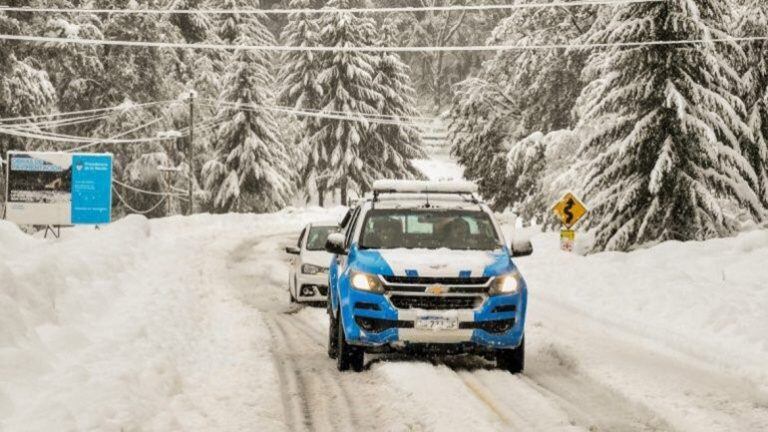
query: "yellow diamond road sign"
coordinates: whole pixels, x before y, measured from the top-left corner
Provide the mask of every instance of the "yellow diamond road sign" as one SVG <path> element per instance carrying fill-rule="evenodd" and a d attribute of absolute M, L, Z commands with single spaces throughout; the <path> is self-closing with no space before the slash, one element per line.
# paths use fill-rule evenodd
<path fill-rule="evenodd" d="M 585 206 L 576 196 L 569 192 L 562 199 L 557 202 L 553 208 L 553 211 L 565 227 L 569 229 L 575 225 L 588 211 Z"/>

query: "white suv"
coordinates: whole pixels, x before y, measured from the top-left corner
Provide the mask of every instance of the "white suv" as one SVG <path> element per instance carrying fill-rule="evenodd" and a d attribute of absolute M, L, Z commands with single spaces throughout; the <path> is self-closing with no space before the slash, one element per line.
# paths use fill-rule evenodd
<path fill-rule="evenodd" d="M 327 300 L 328 278 L 328 269 L 332 256 L 324 249 L 328 235 L 339 231 L 336 223 L 316 223 L 308 225 L 303 229 L 295 246 L 286 247 L 285 252 L 292 255 L 288 288 L 289 286 L 290 302 L 323 302 Z"/>

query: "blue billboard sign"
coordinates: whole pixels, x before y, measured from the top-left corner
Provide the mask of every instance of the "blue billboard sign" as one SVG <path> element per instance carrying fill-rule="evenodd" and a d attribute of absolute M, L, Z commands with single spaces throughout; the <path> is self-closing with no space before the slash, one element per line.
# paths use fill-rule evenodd
<path fill-rule="evenodd" d="M 74 155 L 72 161 L 72 189 L 71 218 L 72 224 L 106 224 L 111 222 L 112 196 L 111 192 L 112 178 L 112 155 Z"/>

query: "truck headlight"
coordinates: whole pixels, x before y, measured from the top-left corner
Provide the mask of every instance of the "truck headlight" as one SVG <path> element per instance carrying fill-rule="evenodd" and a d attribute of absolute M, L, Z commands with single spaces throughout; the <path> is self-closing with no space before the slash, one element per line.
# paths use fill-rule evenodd
<path fill-rule="evenodd" d="M 352 287 L 359 290 L 371 292 L 376 293 L 384 293 L 383 287 L 381 283 L 378 278 L 374 275 L 363 273 L 357 272 L 353 272 L 350 279 Z"/>
<path fill-rule="evenodd" d="M 506 295 L 515 294 L 519 292 L 521 284 L 521 276 L 519 272 L 515 271 L 495 278 L 491 285 L 489 293 L 492 295 Z"/>
<path fill-rule="evenodd" d="M 317 266 L 310 264 L 303 264 L 301 270 L 302 268 L 302 273 L 305 274 L 314 275 L 320 273 L 322 273 L 326 270 L 322 267 Z"/>

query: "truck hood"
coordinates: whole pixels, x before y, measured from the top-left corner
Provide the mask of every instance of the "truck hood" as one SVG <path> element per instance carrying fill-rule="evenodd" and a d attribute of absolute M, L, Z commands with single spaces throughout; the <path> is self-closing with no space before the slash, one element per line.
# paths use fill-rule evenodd
<path fill-rule="evenodd" d="M 514 267 L 506 250 L 502 249 L 494 251 L 473 251 L 442 249 L 435 250 L 419 249 L 391 249 L 389 250 L 367 250 L 357 251 L 360 255 L 358 259 L 361 271 L 398 276 L 443 277 L 470 277 L 493 276 L 511 271 Z"/>

